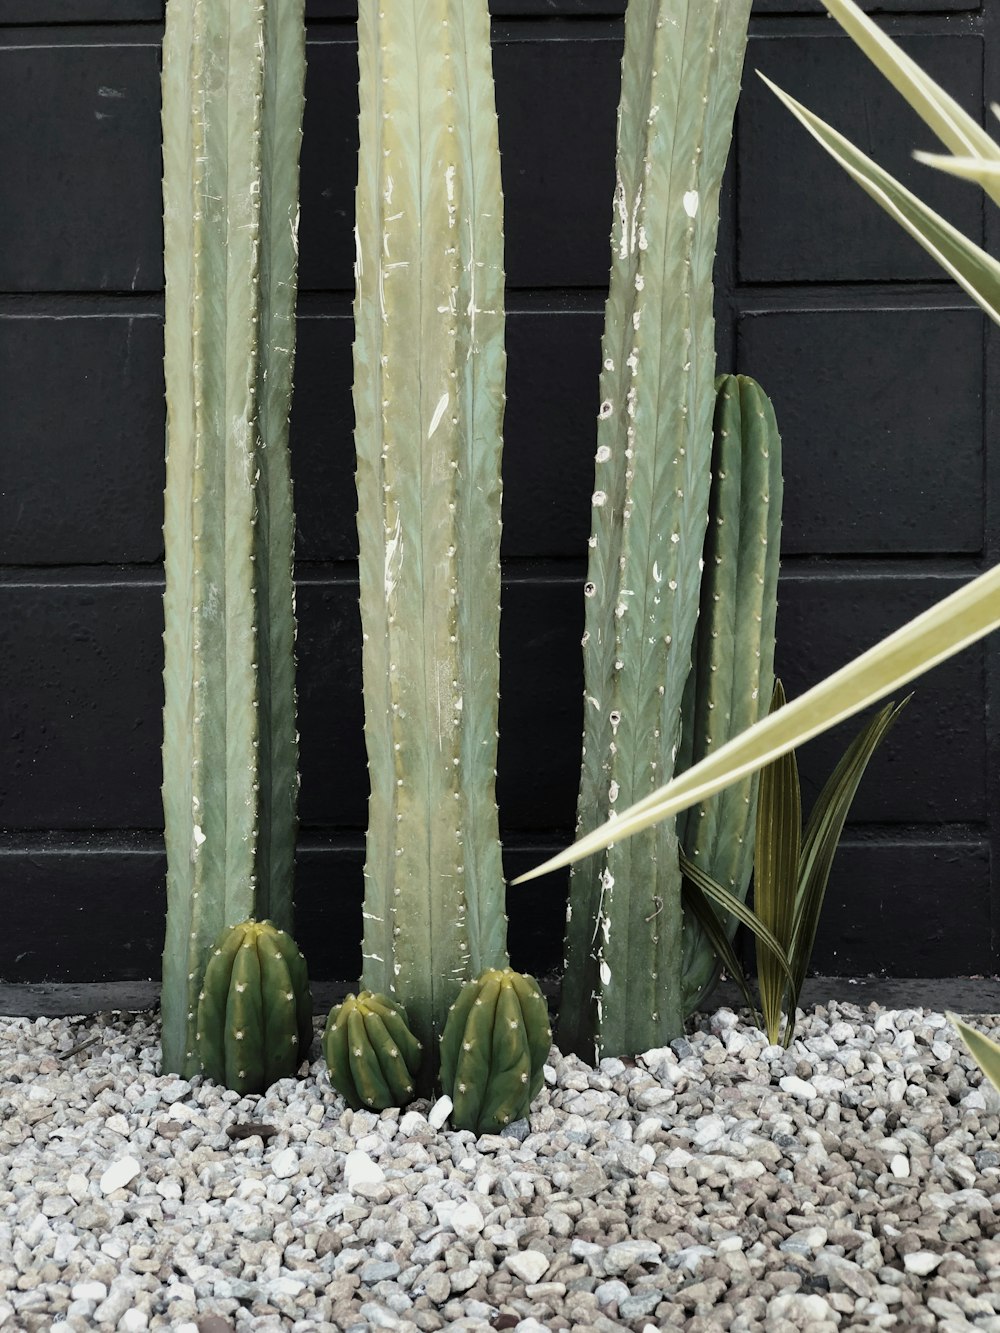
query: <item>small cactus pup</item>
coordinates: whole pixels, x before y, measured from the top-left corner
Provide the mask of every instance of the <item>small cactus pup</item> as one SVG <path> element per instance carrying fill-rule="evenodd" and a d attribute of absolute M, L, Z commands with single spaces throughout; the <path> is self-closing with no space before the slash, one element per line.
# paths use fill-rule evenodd
<path fill-rule="evenodd" d="M 294 1077 L 312 1042 L 312 1003 L 306 964 L 290 935 L 266 921 L 247 920 L 223 932 L 209 956 L 197 1010 L 197 1046 L 204 1074 L 242 1095 L 262 1092 L 281 1078 Z"/>
<path fill-rule="evenodd" d="M 323 1050 L 333 1088 L 342 1095 L 353 1110 L 380 1110 L 404 1106 L 415 1097 L 417 1076 L 423 1057 L 423 1044 L 411 1033 L 405 1008 L 385 995 L 363 990 L 357 996 L 350 994 L 330 1011 L 323 1038 Z"/>
<path fill-rule="evenodd" d="M 552 1037 L 547 1005 L 534 978 L 509 968 L 485 970 L 479 978 L 466 984 L 451 1007 L 440 1042 L 441 1086 L 453 1101 L 452 1127 L 471 1130 L 479 1134 L 499 1132 L 504 1126 L 527 1115 L 529 1107 L 542 1084 L 544 1064 L 550 1051 Z"/>

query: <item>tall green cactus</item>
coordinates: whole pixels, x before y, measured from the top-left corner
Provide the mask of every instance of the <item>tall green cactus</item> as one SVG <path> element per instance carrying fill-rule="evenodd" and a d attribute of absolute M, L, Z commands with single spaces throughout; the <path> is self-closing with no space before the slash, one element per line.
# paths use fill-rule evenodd
<path fill-rule="evenodd" d="M 169 0 L 163 51 L 164 248 L 166 283 L 165 367 L 168 414 L 164 536 L 166 555 L 163 778 L 168 904 L 162 999 L 164 1069 L 191 1075 L 199 1067 L 194 1039 L 197 998 L 209 948 L 225 926 L 249 917 L 268 918 L 290 930 L 297 782 L 293 644 L 292 505 L 287 439 L 294 340 L 298 166 L 305 70 L 303 0 Z"/>
<path fill-rule="evenodd" d="M 499 619 L 500 457 L 504 394 L 502 194 L 486 0 L 418 0 L 394 5 L 364 0 L 359 3 L 360 124 L 354 359 L 365 727 L 371 788 L 366 855 L 362 986 L 404 1003 L 415 1033 L 430 1053 L 463 981 L 507 962 L 503 883 L 495 794 Z"/>
<path fill-rule="evenodd" d="M 767 714 L 772 691 L 782 497 L 781 444 L 772 404 L 755 381 L 745 376 L 722 376 L 718 382 L 714 423 L 712 483 L 699 612 L 692 663 L 683 703 L 681 737 L 676 766 L 681 772 Z M 757 781 L 754 774 L 683 814 L 678 823 L 681 844 L 691 859 L 726 888 L 745 901 L 753 863 Z M 692 1012 L 718 979 L 720 963 L 696 919 L 685 914 L 683 928 L 683 1008 Z M 731 918 L 727 933 L 732 939 L 737 923 Z"/>
<path fill-rule="evenodd" d="M 682 704 L 698 610 L 701 560 L 708 509 L 715 371 L 712 271 L 718 222 L 718 200 L 739 89 L 751 0 L 628 0 L 620 107 L 610 289 L 606 312 L 590 559 L 586 589 L 584 757 L 578 811 L 578 831 L 587 832 L 666 781 L 674 769 Z M 681 881 L 676 827 L 671 821 L 589 859 L 571 875 L 559 1043 L 586 1056 L 642 1051 L 680 1034 L 683 1022 Z"/>

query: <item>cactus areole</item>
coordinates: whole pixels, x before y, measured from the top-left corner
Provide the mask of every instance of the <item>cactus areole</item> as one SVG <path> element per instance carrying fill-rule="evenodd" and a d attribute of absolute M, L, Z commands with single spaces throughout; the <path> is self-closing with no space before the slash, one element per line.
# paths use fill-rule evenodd
<path fill-rule="evenodd" d="M 359 0 L 360 118 L 354 368 L 365 731 L 371 789 L 366 850 L 362 986 L 404 1004 L 414 1032 L 435 1062 L 438 1035 L 460 986 L 486 967 L 506 964 L 505 896 L 495 799 L 500 575 L 500 455 L 504 393 L 502 196 L 486 0 L 413 0 L 405 5 Z"/>
<path fill-rule="evenodd" d="M 163 793 L 168 904 L 162 987 L 163 1069 L 190 1075 L 200 1067 L 194 1041 L 197 1001 L 210 948 L 227 923 L 256 916 L 290 929 L 297 796 L 292 559 L 293 516 L 287 436 L 294 338 L 298 164 L 305 66 L 303 0 L 168 0 L 163 51 L 163 162 L 167 448 L 164 531 L 165 573 Z"/>

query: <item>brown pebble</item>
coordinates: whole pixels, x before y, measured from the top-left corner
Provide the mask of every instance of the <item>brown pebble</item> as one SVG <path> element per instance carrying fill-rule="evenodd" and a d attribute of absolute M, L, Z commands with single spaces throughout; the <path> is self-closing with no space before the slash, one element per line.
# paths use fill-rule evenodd
<path fill-rule="evenodd" d="M 225 1132 L 231 1140 L 240 1140 L 257 1136 L 266 1142 L 271 1137 L 277 1135 L 279 1131 L 275 1126 L 268 1124 L 248 1122 L 240 1122 L 227 1127 Z"/>

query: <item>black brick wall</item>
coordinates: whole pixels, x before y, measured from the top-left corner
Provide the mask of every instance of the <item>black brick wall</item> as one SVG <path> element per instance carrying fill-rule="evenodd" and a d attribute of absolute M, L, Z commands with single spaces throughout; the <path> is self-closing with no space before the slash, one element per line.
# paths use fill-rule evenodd
<path fill-rule="evenodd" d="M 163 0 L 0 0 L 0 863 L 0 980 L 130 980 L 158 975 L 164 902 L 159 773 L 163 406 L 158 62 Z M 931 138 L 812 0 L 758 0 L 723 212 L 718 273 L 719 367 L 755 374 L 773 396 L 785 440 L 786 492 L 778 667 L 794 694 L 1000 556 L 996 427 L 997 339 L 982 317 L 782 112 L 751 71 L 759 68 L 845 131 L 996 253 L 1000 237 L 977 192 L 911 163 L 909 149 Z M 567 840 L 572 823 L 579 755 L 581 590 L 589 514 L 623 0 L 493 0 L 495 57 L 505 175 L 510 365 L 505 476 L 503 675 L 499 796 L 511 873 Z M 300 323 L 293 443 L 297 491 L 303 827 L 298 870 L 299 931 L 318 980 L 357 976 L 365 799 L 354 527 L 350 320 L 356 97 L 351 5 L 344 0 L 312 0 L 302 193 Z M 928 676 L 864 781 L 834 874 L 815 965 L 833 974 L 954 975 L 997 971 L 990 865 L 1000 834 L 997 732 L 988 721 L 999 683 L 997 642 L 989 641 Z M 1000 96 L 1000 0 L 887 0 L 870 6 L 972 112 Z M 514 963 L 547 972 L 559 963 L 564 882 L 556 878 L 509 894 Z M 852 728 L 801 754 L 807 806 Z"/>

